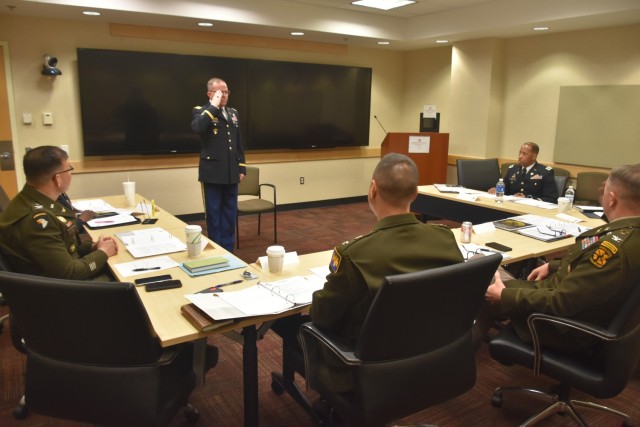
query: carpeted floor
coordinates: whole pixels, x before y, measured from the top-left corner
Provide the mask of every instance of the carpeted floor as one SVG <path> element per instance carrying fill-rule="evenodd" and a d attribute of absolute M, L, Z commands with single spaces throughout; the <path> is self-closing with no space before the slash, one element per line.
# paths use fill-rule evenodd
<path fill-rule="evenodd" d="M 482 426 L 505 427 L 516 425 L 544 406 L 546 402 L 524 395 L 509 395 L 500 409 L 490 406 L 490 396 L 495 387 L 508 385 L 549 387 L 552 383 L 545 377 L 534 377 L 530 370 L 520 367 L 505 367 L 492 360 L 485 345 L 477 354 L 478 377 L 474 387 L 459 397 L 401 420 L 399 424 L 431 424 L 450 427 Z M 347 205 L 279 213 L 279 242 L 289 251 L 295 250 L 302 254 L 331 248 L 337 243 L 368 231 L 375 222 L 375 218 L 369 211 L 366 202 Z M 192 395 L 191 402 L 202 412 L 198 426 L 243 426 L 242 357 L 241 345 L 224 336 L 212 335 L 208 340 L 220 348 L 219 365 L 208 373 L 205 386 L 196 390 Z M 312 426 L 309 416 L 289 397 L 277 395 L 271 389 L 270 373 L 281 366 L 280 339 L 269 331 L 258 344 L 259 360 L 259 388 L 260 424 L 271 426 Z M 23 392 L 24 356 L 16 352 L 11 345 L 9 333 L 6 327 L 0 338 L 0 426 L 41 427 L 78 427 L 86 424 L 54 419 L 31 413 L 26 420 L 16 421 L 10 413 Z M 273 243 L 272 220 L 265 214 L 262 235 L 257 237 L 257 220 L 248 216 L 241 219 L 241 249 L 235 253 L 248 262 L 262 255 L 267 247 Z M 627 387 L 618 397 L 605 401 L 594 401 L 628 412 L 636 423 L 640 423 L 640 372 L 637 373 Z M 590 425 L 599 426 L 621 425 L 616 418 L 585 409 L 582 414 Z M 541 425 L 552 427 L 575 425 L 566 417 L 556 416 Z M 183 427 L 192 426 L 179 413 L 170 427 Z M 6 307 L 1 307 L 0 312 L 6 313 Z M 304 383 L 299 378 L 299 384 L 304 388 Z M 309 391 L 309 398 L 316 397 Z"/>

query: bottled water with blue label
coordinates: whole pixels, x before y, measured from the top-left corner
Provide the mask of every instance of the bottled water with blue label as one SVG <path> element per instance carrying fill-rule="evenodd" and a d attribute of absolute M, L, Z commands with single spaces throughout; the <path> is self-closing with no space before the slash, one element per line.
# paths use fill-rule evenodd
<path fill-rule="evenodd" d="M 505 187 L 504 182 L 502 178 L 501 177 L 496 185 L 496 199 L 495 199 L 497 203 L 502 203 L 504 199 L 504 195 Z"/>

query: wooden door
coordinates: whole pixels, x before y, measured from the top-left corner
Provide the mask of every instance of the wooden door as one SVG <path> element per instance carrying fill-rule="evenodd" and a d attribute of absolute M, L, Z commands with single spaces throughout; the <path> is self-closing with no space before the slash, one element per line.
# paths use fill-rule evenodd
<path fill-rule="evenodd" d="M 0 44 L 0 184 L 9 198 L 13 198 L 17 193 L 17 183 L 15 169 L 12 131 L 9 108 L 9 92 L 7 74 L 7 65 L 5 54 L 6 50 L 5 45 Z"/>

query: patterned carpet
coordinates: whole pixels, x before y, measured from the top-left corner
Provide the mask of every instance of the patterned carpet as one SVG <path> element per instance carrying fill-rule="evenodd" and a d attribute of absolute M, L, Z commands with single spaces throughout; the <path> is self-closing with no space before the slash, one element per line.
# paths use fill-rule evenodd
<path fill-rule="evenodd" d="M 491 407 L 490 396 L 495 387 L 508 385 L 549 387 L 552 383 L 545 377 L 534 377 L 530 370 L 520 367 L 505 367 L 492 360 L 485 345 L 477 354 L 478 375 L 476 384 L 470 391 L 445 403 L 430 408 L 398 422 L 402 425 L 426 423 L 449 427 L 478 426 L 507 427 L 519 424 L 547 403 L 530 396 L 515 394 L 507 396 L 501 409 Z M 279 242 L 289 251 L 297 250 L 300 254 L 329 249 L 338 243 L 368 231 L 376 221 L 365 202 L 347 205 L 282 212 L 278 214 Z M 202 412 L 198 426 L 234 427 L 243 425 L 242 362 L 241 345 L 224 336 L 213 335 L 208 340 L 220 348 L 220 358 L 218 366 L 207 374 L 206 385 L 192 393 L 191 402 Z M 306 413 L 288 396 L 275 394 L 271 389 L 270 373 L 281 366 L 280 339 L 269 331 L 258 344 L 259 360 L 259 400 L 261 425 L 303 427 L 313 425 Z M 87 424 L 49 418 L 34 414 L 20 421 L 14 419 L 11 412 L 21 395 L 24 367 L 24 356 L 16 352 L 11 345 L 7 326 L 0 336 L 0 426 L 41 427 L 75 427 Z M 241 217 L 242 247 L 236 254 L 249 262 L 262 255 L 267 247 L 273 243 L 272 221 L 269 215 L 265 215 L 261 236 L 257 237 L 257 221 L 255 217 Z M 635 376 L 622 394 L 612 400 L 593 400 L 628 412 L 635 423 L 640 423 L 640 371 Z M 590 425 L 599 426 L 621 425 L 616 418 L 585 409 L 582 414 Z M 552 427 L 574 425 L 568 417 L 555 416 L 541 425 Z M 192 426 L 179 413 L 170 427 L 183 427 Z M 6 313 L 6 307 L 1 307 L 0 312 Z M 317 396 L 309 392 L 311 400 Z M 299 384 L 304 388 L 304 383 L 299 378 Z"/>

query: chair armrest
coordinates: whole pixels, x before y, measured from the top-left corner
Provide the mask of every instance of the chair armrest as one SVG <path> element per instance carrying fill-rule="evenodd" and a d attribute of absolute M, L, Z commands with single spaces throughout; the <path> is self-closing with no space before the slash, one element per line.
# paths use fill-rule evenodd
<path fill-rule="evenodd" d="M 332 352 L 348 366 L 357 365 L 359 361 L 355 356 L 352 350 L 332 339 L 330 335 L 324 333 L 315 326 L 311 321 L 302 325 L 299 330 L 299 336 L 303 351 L 305 370 L 306 383 L 307 389 L 312 389 L 317 390 L 317 386 L 319 382 L 318 376 L 319 368 L 323 361 L 320 358 L 320 350 L 323 346 Z"/>
<path fill-rule="evenodd" d="M 267 183 L 261 183 L 263 184 L 259 184 L 259 198 L 262 198 L 262 187 L 265 186 L 269 187 L 272 189 L 273 193 L 273 201 L 274 205 L 277 204 L 276 201 L 276 189 L 275 185 Z"/>
<path fill-rule="evenodd" d="M 606 329 L 590 323 L 539 313 L 533 313 L 528 317 L 527 322 L 532 338 L 534 353 L 534 365 L 533 370 L 535 375 L 540 375 L 541 364 L 542 360 L 541 347 L 538 330 L 536 325 L 539 323 L 552 323 L 570 328 L 598 338 L 602 341 L 612 341 L 617 339 L 618 335 L 613 333 Z"/>

